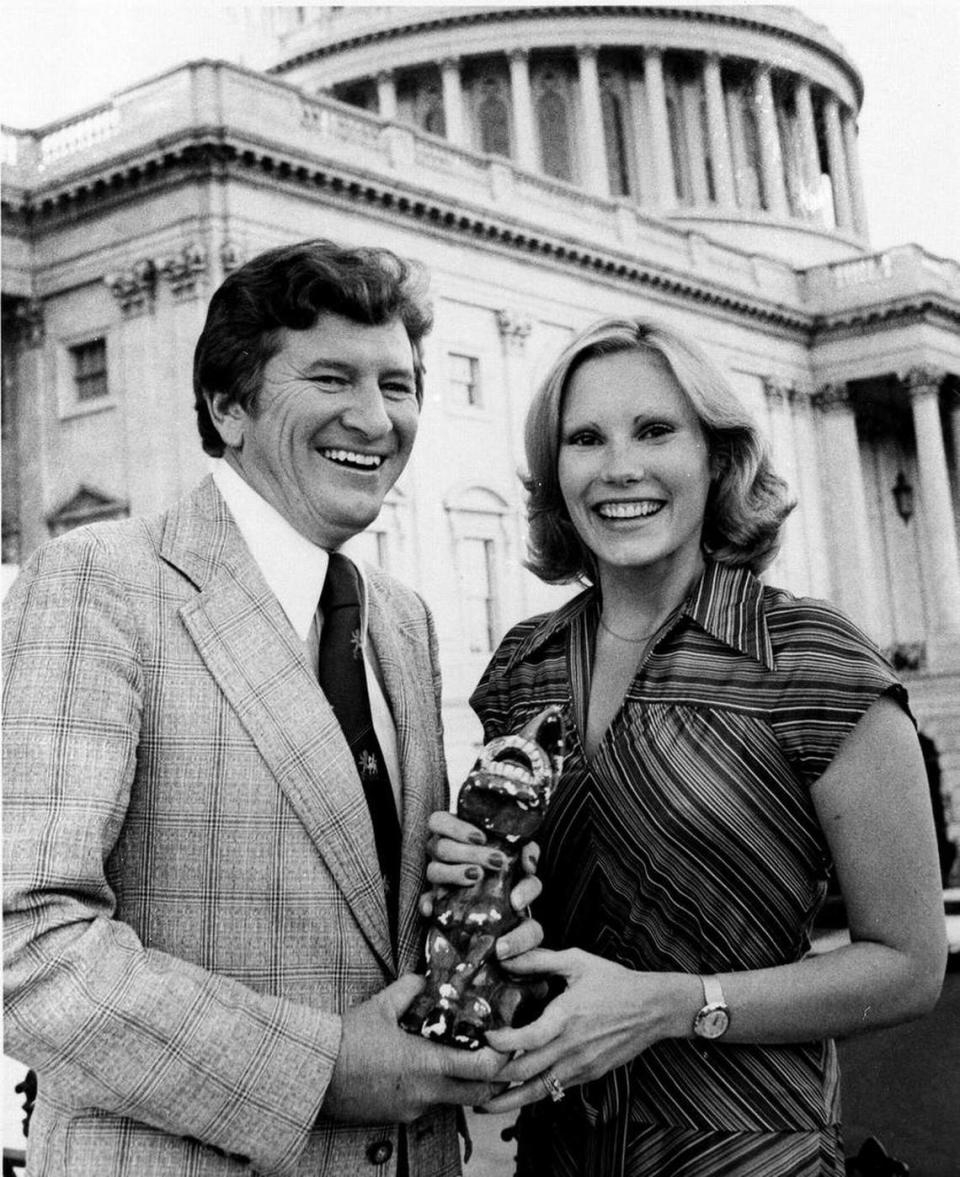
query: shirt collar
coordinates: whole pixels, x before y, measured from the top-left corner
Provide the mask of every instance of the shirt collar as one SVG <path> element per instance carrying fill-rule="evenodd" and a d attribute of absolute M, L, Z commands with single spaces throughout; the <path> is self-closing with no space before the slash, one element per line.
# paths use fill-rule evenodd
<path fill-rule="evenodd" d="M 768 669 L 774 669 L 773 652 L 764 610 L 763 585 L 749 569 L 729 566 L 707 559 L 704 571 L 679 612 L 681 616 L 686 616 L 719 641 L 749 656 Z M 578 619 L 597 609 L 599 596 L 592 586 L 542 619 L 518 646 L 509 660 L 508 670 L 527 658 L 557 633 L 574 625 Z"/>
<path fill-rule="evenodd" d="M 261 496 L 223 459 L 212 462 L 212 476 L 231 513 L 254 560 L 299 638 L 306 642 L 316 615 L 330 554 L 304 537 L 269 503 Z"/>

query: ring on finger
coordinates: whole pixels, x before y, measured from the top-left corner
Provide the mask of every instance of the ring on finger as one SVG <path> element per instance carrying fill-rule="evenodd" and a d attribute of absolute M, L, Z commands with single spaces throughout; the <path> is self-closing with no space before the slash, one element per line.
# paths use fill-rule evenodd
<path fill-rule="evenodd" d="M 554 1103 L 561 1101 L 564 1097 L 565 1093 L 563 1085 L 550 1067 L 538 1076 L 541 1083 L 546 1093 Z"/>

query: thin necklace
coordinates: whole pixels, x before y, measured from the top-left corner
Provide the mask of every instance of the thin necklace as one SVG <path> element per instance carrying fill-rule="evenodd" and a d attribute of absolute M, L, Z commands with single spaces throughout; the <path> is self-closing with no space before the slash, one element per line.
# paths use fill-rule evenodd
<path fill-rule="evenodd" d="M 610 628 L 604 620 L 602 613 L 599 616 L 599 622 L 601 626 L 608 634 L 621 641 L 636 645 L 643 645 L 649 641 L 657 632 L 640 637 L 629 637 L 618 633 Z"/>

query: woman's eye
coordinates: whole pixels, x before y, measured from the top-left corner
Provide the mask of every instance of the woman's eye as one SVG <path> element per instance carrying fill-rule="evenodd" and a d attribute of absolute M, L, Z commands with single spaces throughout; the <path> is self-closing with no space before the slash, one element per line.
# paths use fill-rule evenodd
<path fill-rule="evenodd" d="M 673 432 L 673 427 L 664 422 L 654 422 L 643 427 L 639 432 L 640 437 L 654 439 L 668 435 Z"/>
<path fill-rule="evenodd" d="M 564 444 L 570 446 L 589 446 L 598 444 L 599 440 L 598 436 L 591 431 L 577 431 L 568 435 L 564 440 Z"/>

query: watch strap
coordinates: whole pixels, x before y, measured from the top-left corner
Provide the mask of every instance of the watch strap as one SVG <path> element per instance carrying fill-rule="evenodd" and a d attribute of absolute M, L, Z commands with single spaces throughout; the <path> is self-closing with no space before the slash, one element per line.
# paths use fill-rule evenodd
<path fill-rule="evenodd" d="M 704 995 L 704 1006 L 716 1004 L 726 1005 L 722 987 L 719 978 L 715 975 L 704 975 L 700 977 Z"/>

